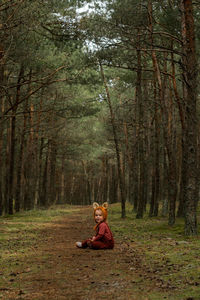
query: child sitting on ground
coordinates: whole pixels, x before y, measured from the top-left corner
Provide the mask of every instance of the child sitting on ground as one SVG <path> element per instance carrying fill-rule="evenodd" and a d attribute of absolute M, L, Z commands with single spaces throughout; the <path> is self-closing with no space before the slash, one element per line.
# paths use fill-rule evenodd
<path fill-rule="evenodd" d="M 107 217 L 107 213 L 108 203 L 106 202 L 101 206 L 100 207 L 98 203 L 94 202 L 93 204 L 94 212 L 94 219 L 97 224 L 94 228 L 95 232 L 96 230 L 96 235 L 82 242 L 76 242 L 76 246 L 79 248 L 86 248 L 88 247 L 94 249 L 113 249 L 114 245 L 114 241 L 112 233 L 107 223 L 106 224 Z"/>

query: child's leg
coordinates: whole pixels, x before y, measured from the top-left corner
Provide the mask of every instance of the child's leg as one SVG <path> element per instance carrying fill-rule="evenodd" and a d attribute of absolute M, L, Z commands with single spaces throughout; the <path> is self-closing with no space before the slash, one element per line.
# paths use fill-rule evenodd
<path fill-rule="evenodd" d="M 106 243 L 101 241 L 96 241 L 92 242 L 91 248 L 94 249 L 98 250 L 99 249 L 112 249 L 113 247 L 114 246 L 110 243 Z"/>
<path fill-rule="evenodd" d="M 82 241 L 82 248 L 86 248 L 90 245 L 88 245 L 90 242 L 90 240 L 88 239 L 84 241 Z"/>

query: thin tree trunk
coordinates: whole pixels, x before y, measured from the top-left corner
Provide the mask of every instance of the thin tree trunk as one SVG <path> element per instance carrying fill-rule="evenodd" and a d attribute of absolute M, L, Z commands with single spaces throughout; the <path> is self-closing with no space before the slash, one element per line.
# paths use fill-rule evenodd
<path fill-rule="evenodd" d="M 102 77 L 106 92 L 107 97 L 107 101 L 110 113 L 111 120 L 113 132 L 114 142 L 115 142 L 115 146 L 117 161 L 118 170 L 119 182 L 120 191 L 121 197 L 121 217 L 124 218 L 126 217 L 126 212 L 125 205 L 126 201 L 125 196 L 125 191 L 123 179 L 123 168 L 121 164 L 120 153 L 116 127 L 115 122 L 115 118 L 112 106 L 110 95 L 107 84 L 103 69 L 102 65 L 100 64 L 101 73 Z"/>
<path fill-rule="evenodd" d="M 9 162 L 9 169 L 8 188 L 8 213 L 12 215 L 13 213 L 14 190 L 14 179 L 15 159 L 15 148 L 16 140 L 15 136 L 16 128 L 16 113 L 18 108 L 19 100 L 20 102 L 21 83 L 20 85 L 24 72 L 24 68 L 25 67 L 21 66 L 20 71 L 18 77 L 16 94 L 16 98 L 15 103 L 13 106 L 12 112 L 12 116 L 10 118 L 10 142 L 9 157 L 10 155 Z"/>
<path fill-rule="evenodd" d="M 44 144 L 44 140 L 43 136 L 40 140 L 39 158 L 38 167 L 39 185 L 38 183 L 39 187 L 38 194 L 39 195 L 38 204 L 40 206 L 42 206 L 42 185 L 43 187 L 42 182 L 42 173 L 43 167 L 42 169 L 43 163 L 43 154 Z"/>
<path fill-rule="evenodd" d="M 16 111 L 12 111 L 13 116 L 10 119 L 10 131 L 11 129 L 10 138 L 10 148 L 9 153 L 10 157 L 9 164 L 9 175 L 8 184 L 9 188 L 8 205 L 8 212 L 11 216 L 13 213 L 13 195 L 14 189 L 13 185 L 14 179 L 14 172 L 15 154 L 15 133 L 16 123 L 15 125 L 16 119 Z"/>
<path fill-rule="evenodd" d="M 176 169 L 176 162 L 175 155 L 176 151 L 173 146 L 173 107 L 172 94 L 170 93 L 171 89 L 171 86 L 170 86 L 167 97 L 167 103 L 165 107 L 167 108 L 168 116 L 167 124 L 168 124 L 167 128 L 166 139 L 166 147 L 168 158 L 168 166 L 169 170 L 168 179 L 169 192 L 168 190 L 169 202 L 169 215 L 168 224 L 170 225 L 174 225 L 175 221 L 176 213 L 176 204 L 177 190 Z M 173 45 L 172 48 L 173 50 Z M 168 108 L 167 106 L 168 103 Z"/>
<path fill-rule="evenodd" d="M 85 177 L 85 183 L 86 181 L 85 189 L 86 193 L 85 194 L 86 201 L 85 202 L 89 204 L 91 204 L 91 186 L 89 177 L 89 173 L 86 166 L 86 164 L 82 159 L 82 164 Z M 101 187 L 99 187 L 99 193 L 101 190 L 101 194 L 103 192 Z M 101 197 L 100 197 L 101 199 L 103 198 Z"/>
<path fill-rule="evenodd" d="M 41 192 L 40 201 L 41 206 L 46 207 L 48 206 L 48 194 L 49 178 L 48 170 L 49 164 L 49 142 L 48 140 L 47 147 L 45 160 L 44 169 L 42 175 L 42 179 L 41 177 L 42 183 L 42 188 Z"/>
<path fill-rule="evenodd" d="M 185 21 L 184 8 L 183 1 L 180 1 L 181 21 L 181 29 L 183 45 L 182 52 L 183 52 L 182 59 L 182 73 L 183 81 L 182 88 L 183 92 L 182 101 L 176 96 L 177 102 L 178 102 L 179 112 L 182 128 L 182 151 L 181 172 L 180 186 L 179 201 L 179 205 L 178 209 L 177 216 L 182 217 L 185 215 L 185 188 L 187 179 L 186 178 L 186 171 L 187 165 L 184 158 L 185 148 L 184 138 L 185 130 L 185 99 L 187 99 L 187 91 L 186 86 L 184 80 L 187 76 L 186 71 L 186 67 L 187 63 L 186 58 L 186 25 Z M 175 95 L 179 94 L 175 92 Z"/>
<path fill-rule="evenodd" d="M 24 114 L 23 127 L 21 135 L 20 148 L 18 160 L 17 175 L 17 182 L 15 198 L 15 211 L 18 212 L 19 212 L 22 205 L 21 197 L 22 195 L 21 190 L 22 192 L 22 173 L 24 169 L 24 153 L 25 141 L 25 137 L 27 125 L 27 111 L 26 113 L 27 107 L 27 100 L 25 103 L 24 112 L 25 110 Z"/>
<path fill-rule="evenodd" d="M 117 182 L 116 173 L 116 169 L 115 165 L 111 164 L 110 166 L 110 170 L 109 174 L 110 172 L 109 181 L 109 202 L 112 203 L 117 203 L 118 200 L 117 195 Z"/>
<path fill-rule="evenodd" d="M 49 164 L 50 164 L 49 168 L 50 170 L 49 179 L 50 183 L 49 188 L 49 203 L 50 205 L 55 204 L 56 200 L 56 191 L 55 186 L 56 188 L 56 170 L 57 152 L 57 146 L 55 142 L 56 141 L 51 140 L 50 147 L 50 159 Z"/>
<path fill-rule="evenodd" d="M 126 152 L 127 159 L 128 163 L 128 170 L 129 168 L 128 177 L 128 189 L 127 191 L 129 202 L 133 204 L 134 202 L 134 177 L 133 160 L 131 154 L 129 143 L 129 139 L 128 132 L 127 123 L 124 119 L 123 121 L 123 129 L 125 138 Z"/>
<path fill-rule="evenodd" d="M 165 149 L 164 150 L 163 156 L 164 163 L 163 161 L 164 169 L 163 187 L 162 199 L 163 197 L 162 206 L 162 216 L 167 216 L 167 215 L 169 212 L 169 198 L 168 193 L 170 188 L 169 183 L 169 179 L 168 181 L 169 175 L 169 168 L 167 164 L 167 155 Z"/>
<path fill-rule="evenodd" d="M 152 1 L 150 0 L 148 2 L 149 30 L 151 34 L 150 39 L 152 51 L 151 51 L 153 67 L 154 71 L 154 90 L 155 112 L 155 155 L 154 159 L 155 169 L 155 183 L 154 181 L 155 186 L 154 191 L 155 189 L 155 198 L 153 202 L 154 203 L 154 207 L 149 210 L 153 210 L 153 215 L 156 216 L 158 215 L 159 205 L 159 199 L 160 191 L 159 193 L 160 183 L 160 172 L 159 174 L 160 156 L 159 146 L 160 140 L 160 119 L 158 107 L 158 99 L 162 102 L 161 100 L 163 97 L 163 93 L 161 75 L 155 51 L 153 49 L 153 26 L 152 5 Z M 156 82 L 158 82 L 158 88 L 159 92 L 157 96 L 157 86 Z M 162 107 L 162 103 L 161 104 Z"/>
<path fill-rule="evenodd" d="M 144 202 L 145 204 L 144 197 L 144 159 L 145 161 L 144 152 L 144 119 L 143 121 L 144 116 L 144 112 L 142 92 L 142 87 L 141 89 L 142 83 L 142 73 L 141 58 L 140 43 L 140 39 L 138 34 L 138 38 L 137 63 L 137 67 L 138 71 L 137 72 L 136 93 L 136 97 L 138 105 L 139 121 L 139 137 L 138 148 L 139 168 L 139 194 L 137 211 L 136 218 L 143 218 L 144 208 Z"/>

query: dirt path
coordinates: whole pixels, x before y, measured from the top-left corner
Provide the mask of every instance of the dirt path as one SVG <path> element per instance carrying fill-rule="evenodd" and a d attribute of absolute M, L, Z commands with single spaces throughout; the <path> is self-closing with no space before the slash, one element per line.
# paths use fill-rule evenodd
<path fill-rule="evenodd" d="M 114 250 L 105 250 L 97 251 L 89 249 L 79 249 L 75 247 L 75 241 L 91 236 L 93 224 L 91 218 L 91 210 L 87 208 L 83 208 L 79 212 L 64 218 L 58 222 L 51 223 L 42 233 L 40 244 L 34 246 L 33 251 L 27 256 L 23 258 L 23 263 L 26 263 L 26 267 L 23 272 L 19 272 L 13 275 L 13 279 L 16 283 L 16 290 L 10 291 L 5 291 L 3 298 L 0 299 L 25 299 L 29 300 L 34 299 L 40 300 L 44 299 L 53 300 L 72 299 L 76 300 L 81 299 L 87 300 L 100 299 L 122 299 L 145 300 L 149 299 L 148 292 L 153 289 L 162 289 L 164 293 L 165 288 L 156 276 L 150 270 L 146 269 L 143 259 L 142 250 L 134 246 L 122 241 L 116 241 Z"/>

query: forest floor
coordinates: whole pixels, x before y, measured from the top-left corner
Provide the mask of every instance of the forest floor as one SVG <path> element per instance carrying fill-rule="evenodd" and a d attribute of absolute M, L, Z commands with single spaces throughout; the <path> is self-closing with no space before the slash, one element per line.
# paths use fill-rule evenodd
<path fill-rule="evenodd" d="M 29 300 L 33 299 L 40 300 L 44 299 L 60 300 L 64 299 L 69 300 L 117 299 L 146 300 L 155 299 L 159 300 L 166 299 L 200 299 L 200 297 L 178 297 L 179 293 L 183 287 L 176 284 L 176 281 L 163 279 L 164 275 L 177 270 L 178 266 L 165 261 L 165 264 L 152 262 L 147 259 L 146 252 L 146 245 L 143 246 L 134 240 L 129 240 L 124 236 L 118 235 L 116 228 L 115 248 L 112 250 L 101 250 L 81 249 L 75 248 L 75 242 L 86 238 L 93 235 L 92 229 L 94 225 L 91 215 L 91 208 L 87 207 L 77 207 L 66 214 L 46 221 L 30 218 L 26 220 L 15 217 L 15 227 L 10 226 L 13 221 L 5 218 L 0 220 L 1 248 L 0 291 L 0 299 L 24 299 Z M 195 278 L 194 286 L 196 289 L 198 284 Z"/>

